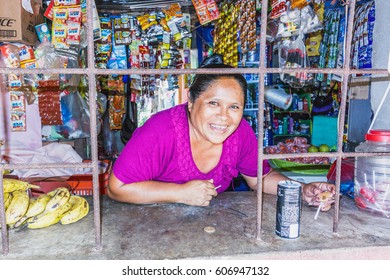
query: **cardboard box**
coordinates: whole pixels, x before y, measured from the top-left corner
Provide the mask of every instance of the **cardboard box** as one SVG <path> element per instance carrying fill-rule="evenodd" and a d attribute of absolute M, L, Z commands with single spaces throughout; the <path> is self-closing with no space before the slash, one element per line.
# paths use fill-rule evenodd
<path fill-rule="evenodd" d="M 37 35 L 35 31 L 35 25 L 43 23 L 43 17 L 41 13 L 37 13 L 37 15 L 32 14 L 25 10 L 22 6 L 22 0 L 0 0 L 0 41 L 15 42 L 19 42 L 31 45 L 35 44 L 37 40 Z"/>

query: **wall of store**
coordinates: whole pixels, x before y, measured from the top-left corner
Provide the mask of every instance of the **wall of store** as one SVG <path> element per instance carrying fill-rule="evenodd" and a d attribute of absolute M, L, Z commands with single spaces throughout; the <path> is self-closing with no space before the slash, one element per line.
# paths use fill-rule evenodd
<path fill-rule="evenodd" d="M 388 64 L 390 49 L 389 23 L 390 9 L 390 1 L 386 0 L 376 0 L 376 21 L 374 29 L 373 58 L 373 68 L 382 69 L 387 68 Z M 380 79 L 374 77 L 373 80 L 371 90 L 371 98 L 372 108 L 375 113 L 390 82 L 390 79 L 385 80 L 382 76 Z M 375 122 L 373 128 L 390 128 L 390 121 L 388 117 L 390 110 L 390 93 L 384 102 L 381 110 L 378 114 Z"/>

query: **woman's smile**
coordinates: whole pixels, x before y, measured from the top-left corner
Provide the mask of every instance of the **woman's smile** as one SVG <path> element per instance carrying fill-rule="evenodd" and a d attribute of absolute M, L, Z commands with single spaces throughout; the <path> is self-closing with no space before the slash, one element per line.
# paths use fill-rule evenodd
<path fill-rule="evenodd" d="M 226 132 L 228 127 L 227 125 L 226 125 L 210 124 L 211 129 L 218 133 L 221 133 L 222 134 Z"/>

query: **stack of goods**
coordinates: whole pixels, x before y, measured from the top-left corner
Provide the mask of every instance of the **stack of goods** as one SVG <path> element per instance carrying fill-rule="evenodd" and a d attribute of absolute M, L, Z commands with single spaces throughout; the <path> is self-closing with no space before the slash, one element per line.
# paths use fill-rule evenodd
<path fill-rule="evenodd" d="M 239 55 L 238 54 L 238 40 L 237 36 L 238 32 L 238 26 L 239 6 L 235 4 L 230 1 L 224 1 L 222 4 L 220 18 L 216 21 L 215 25 L 214 48 L 214 52 L 222 55 L 224 59 L 224 63 L 228 64 L 235 67 L 238 66 Z"/>
<path fill-rule="evenodd" d="M 31 133 L 32 122 L 41 121 L 43 131 L 36 131 L 37 134 L 42 135 L 42 140 L 74 139 L 89 136 L 89 125 L 81 125 L 81 120 L 78 116 L 89 116 L 89 110 L 85 100 L 86 96 L 79 93 L 79 86 L 86 83 L 86 77 L 79 75 L 45 73 L 47 74 L 7 75 L 5 80 L 6 85 L 2 86 L 7 89 L 10 97 L 9 103 L 11 124 L 9 131 Z M 66 1 L 52 0 L 48 5 L 44 14 L 47 22 L 36 24 L 35 29 L 38 41 L 30 45 L 26 43 L 12 42 L 0 44 L 0 65 L 11 68 L 79 68 L 85 66 L 81 50 L 85 45 L 81 35 L 85 27 L 86 17 L 85 0 L 70 0 Z M 32 118 L 31 113 L 35 106 L 39 106 L 39 116 Z M 26 121 L 27 116 L 30 109 L 30 120 Z M 84 118 L 84 122 L 90 122 Z M 77 100 L 81 102 L 72 102 Z M 73 96 L 77 95 L 77 99 Z"/>
<path fill-rule="evenodd" d="M 52 28 L 51 41 L 55 48 L 68 48 L 72 45 L 79 45 L 81 36 L 81 29 L 82 13 L 80 4 L 80 0 L 64 1 L 54 0 L 53 5 L 50 5 L 46 12 L 50 20 L 52 20 Z M 42 30 L 45 31 L 46 29 Z"/>
<path fill-rule="evenodd" d="M 95 64 L 97 68 L 118 69 L 149 69 L 172 68 L 182 68 L 184 64 L 181 51 L 189 51 L 191 46 L 191 35 L 189 31 L 189 15 L 182 13 L 180 4 L 172 4 L 166 9 L 149 11 L 136 16 L 128 13 L 118 14 L 99 14 L 101 34 L 101 39 L 95 43 Z M 165 109 L 159 104 L 164 104 L 169 107 L 174 105 L 175 101 L 169 93 L 156 96 L 157 92 L 156 85 L 167 79 L 168 92 L 176 91 L 179 87 L 177 77 L 173 75 L 164 76 L 160 75 L 131 75 L 130 77 L 117 75 L 99 77 L 101 91 L 109 97 L 110 129 L 115 130 L 122 130 L 122 120 L 125 107 L 115 106 L 129 102 L 137 102 L 138 108 L 138 125 L 142 125 L 145 120 L 158 110 Z M 162 96 L 170 96 L 171 102 L 159 102 Z M 126 93 L 130 98 L 125 101 Z"/>
<path fill-rule="evenodd" d="M 310 144 L 308 144 L 307 139 L 303 137 L 295 137 L 292 139 L 288 139 L 284 142 L 279 142 L 277 145 L 265 147 L 265 152 L 268 154 L 283 154 L 304 153 L 308 153 L 309 151 Z M 327 157 L 304 157 L 300 158 L 288 158 L 285 160 L 292 162 L 306 164 L 329 164 L 331 160 Z"/>
<path fill-rule="evenodd" d="M 214 20 L 218 19 L 220 15 L 216 1 L 212 0 L 192 0 L 194 6 L 199 20 L 199 23 L 202 25 L 206 24 Z"/>
<path fill-rule="evenodd" d="M 325 19 L 326 25 L 325 25 L 323 37 L 321 42 L 319 52 L 320 54 L 318 66 L 322 68 L 335 68 L 337 61 L 339 53 L 339 29 L 341 19 L 342 11 L 343 10 L 335 9 L 333 10 L 327 10 L 325 14 Z M 324 78 L 324 74 L 318 74 L 316 78 L 318 81 L 322 81 Z M 328 77 L 331 78 L 331 76 Z"/>
<path fill-rule="evenodd" d="M 116 45 L 112 43 L 114 39 L 112 34 L 113 26 L 111 17 L 106 14 L 99 15 L 101 35 L 100 40 L 97 40 L 95 46 L 95 67 L 105 69 L 127 69 L 127 63 L 126 50 L 123 45 Z M 106 75 L 98 77 L 100 91 L 104 93 L 107 97 L 108 102 L 109 126 L 111 130 L 118 130 L 122 128 L 122 120 L 124 112 L 125 96 L 125 84 L 122 75 Z"/>
<path fill-rule="evenodd" d="M 38 92 L 39 108 L 41 119 L 42 125 L 62 125 L 63 123 L 61 111 L 61 105 L 60 96 L 61 92 L 59 88 L 59 81 L 55 80 L 50 80 L 46 81 L 39 81 L 39 88 Z"/>
<path fill-rule="evenodd" d="M 322 24 L 320 20 L 323 9 L 323 4 L 311 4 L 311 1 L 293 0 L 273 0 L 271 4 L 271 11 L 269 15 L 270 24 L 276 28 L 269 28 L 268 40 L 275 41 L 278 51 L 279 58 L 278 59 L 280 68 L 306 68 L 310 66 L 307 49 L 310 49 L 310 56 L 317 52 L 319 46 L 318 42 L 322 38 L 317 36 L 319 31 L 323 28 Z M 281 81 L 288 83 L 291 87 L 298 88 L 302 87 L 313 80 L 313 76 L 308 74 L 297 72 L 290 74 L 284 74 L 280 75 Z M 308 47 L 305 43 L 305 37 L 312 38 L 309 42 Z"/>
<path fill-rule="evenodd" d="M 241 56 L 242 65 L 245 65 L 245 61 L 251 61 L 255 60 L 256 42 L 256 14 L 255 1 L 246 1 L 242 0 L 238 2 L 239 12 L 238 28 L 239 32 L 240 39 L 240 43 L 242 58 Z"/>
<path fill-rule="evenodd" d="M 372 68 L 372 61 L 373 51 L 372 47 L 373 41 L 373 34 L 375 19 L 375 1 L 369 1 L 371 2 L 364 3 L 357 7 L 355 15 L 354 28 L 353 32 L 352 47 L 352 67 L 358 69 L 368 68 Z"/>

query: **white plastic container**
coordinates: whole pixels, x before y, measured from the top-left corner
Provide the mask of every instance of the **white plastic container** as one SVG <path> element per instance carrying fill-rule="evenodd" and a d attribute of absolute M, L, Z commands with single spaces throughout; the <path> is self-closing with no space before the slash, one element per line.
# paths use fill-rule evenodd
<path fill-rule="evenodd" d="M 355 161 L 355 180 L 354 193 L 356 206 L 360 209 L 389 218 L 390 218 L 390 130 L 370 130 L 365 137 L 366 141 L 358 146 L 355 150 L 357 152 L 389 152 L 389 156 L 379 156 L 357 157 Z"/>

